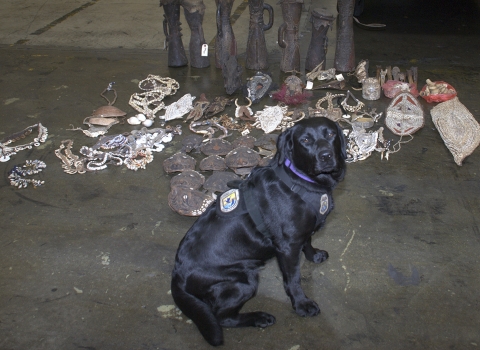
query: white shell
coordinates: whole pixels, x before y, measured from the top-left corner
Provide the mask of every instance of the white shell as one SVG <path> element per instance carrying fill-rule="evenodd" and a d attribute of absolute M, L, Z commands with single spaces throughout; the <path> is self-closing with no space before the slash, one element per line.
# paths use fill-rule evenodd
<path fill-rule="evenodd" d="M 137 125 L 141 124 L 141 122 L 137 117 L 134 116 L 129 118 L 128 117 L 127 122 L 131 125 Z"/>
<path fill-rule="evenodd" d="M 154 143 L 155 148 L 150 149 L 154 152 L 161 152 L 165 147 L 166 146 L 160 143 L 156 143 L 155 145 Z"/>
<path fill-rule="evenodd" d="M 147 119 L 145 115 L 141 113 L 139 114 L 137 114 L 136 117 L 138 120 L 142 122 L 146 120 Z"/>
<path fill-rule="evenodd" d="M 150 119 L 147 119 L 141 123 L 146 127 L 149 127 L 153 125 L 154 121 Z"/>
<path fill-rule="evenodd" d="M 171 133 L 169 133 L 167 134 L 163 137 L 161 141 L 165 143 L 167 143 L 171 141 L 172 141 L 173 137 Z"/>

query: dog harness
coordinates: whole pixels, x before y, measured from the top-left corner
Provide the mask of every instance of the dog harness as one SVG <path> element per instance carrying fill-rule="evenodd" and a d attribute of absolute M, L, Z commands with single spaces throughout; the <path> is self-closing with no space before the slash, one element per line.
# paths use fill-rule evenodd
<path fill-rule="evenodd" d="M 223 193 L 217 203 L 217 214 L 222 217 L 233 215 L 240 215 L 248 213 L 255 225 L 257 230 L 267 237 L 272 237 L 260 212 L 259 202 L 259 198 L 257 198 L 255 188 L 245 180 L 238 183 L 229 184 L 232 189 Z M 314 211 L 316 216 L 316 220 L 315 227 L 318 227 L 325 219 L 328 214 L 331 210 L 333 205 L 331 193 L 327 192 L 321 194 L 319 202 L 318 197 L 318 193 L 313 193 L 308 191 L 304 188 L 293 183 L 290 177 L 286 172 L 283 166 L 275 166 L 273 169 L 277 177 L 294 192 L 298 194 L 304 202 L 308 204 Z M 287 158 L 284 164 L 296 175 L 306 181 L 314 183 L 314 181 L 299 172 Z"/>

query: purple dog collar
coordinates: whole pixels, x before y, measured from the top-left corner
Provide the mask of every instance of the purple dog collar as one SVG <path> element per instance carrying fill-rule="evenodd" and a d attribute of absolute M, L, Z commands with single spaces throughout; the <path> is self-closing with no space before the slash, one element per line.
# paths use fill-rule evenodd
<path fill-rule="evenodd" d="M 291 171 L 304 180 L 305 180 L 311 183 L 315 183 L 315 181 L 314 181 L 305 175 L 300 173 L 294 166 L 292 162 L 288 159 L 285 159 L 285 163 L 284 161 L 285 166 L 289 168 Z"/>

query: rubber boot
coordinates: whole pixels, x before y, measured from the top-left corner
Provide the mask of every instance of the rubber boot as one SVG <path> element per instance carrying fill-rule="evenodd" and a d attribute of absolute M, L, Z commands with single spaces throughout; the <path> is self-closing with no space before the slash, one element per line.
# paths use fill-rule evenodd
<path fill-rule="evenodd" d="M 180 17 L 180 5 L 177 3 L 168 4 L 162 5 L 164 9 L 164 16 L 163 27 L 166 38 L 166 47 L 168 51 L 168 67 L 179 67 L 186 66 L 188 62 L 182 40 Z"/>
<path fill-rule="evenodd" d="M 327 33 L 334 19 L 334 17 L 324 9 L 313 9 L 310 20 L 312 24 L 312 34 L 310 44 L 307 53 L 305 64 L 305 68 L 307 71 L 311 71 L 317 67 L 321 63 L 323 63 L 320 69 L 325 71 L 326 61 L 326 57 L 328 42 Z"/>
<path fill-rule="evenodd" d="M 268 57 L 264 32 L 272 27 L 274 18 L 273 12 L 273 8 L 262 0 L 249 0 L 249 9 L 250 13 L 249 32 L 247 42 L 245 66 L 247 69 L 258 70 L 268 69 Z M 268 24 L 264 25 L 264 10 L 267 10 L 269 14 L 269 20 Z"/>
<path fill-rule="evenodd" d="M 197 68 L 205 68 L 210 66 L 210 63 L 207 49 L 207 56 L 202 56 L 202 47 L 206 42 L 204 37 L 203 26 L 202 26 L 204 15 L 204 11 L 196 11 L 191 13 L 186 9 L 184 9 L 184 14 L 191 31 L 191 36 L 189 45 L 190 61 L 190 66 Z"/>
<path fill-rule="evenodd" d="M 303 4 L 303 0 L 281 0 L 282 14 L 284 21 L 278 30 L 278 43 L 282 50 L 282 56 L 280 64 L 280 70 L 284 72 L 300 71 L 300 61 L 299 38 L 299 24 L 301 17 L 302 8 Z"/>
<path fill-rule="evenodd" d="M 217 8 L 216 23 L 217 21 L 217 32 L 215 46 L 215 63 L 216 67 L 222 69 L 224 65 L 231 56 L 237 56 L 237 46 L 232 26 L 230 20 L 231 11 L 232 9 L 234 0 L 216 0 Z"/>

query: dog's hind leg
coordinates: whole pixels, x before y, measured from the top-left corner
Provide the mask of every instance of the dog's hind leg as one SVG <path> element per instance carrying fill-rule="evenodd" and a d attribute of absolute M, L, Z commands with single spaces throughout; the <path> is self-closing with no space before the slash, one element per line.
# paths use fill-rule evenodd
<path fill-rule="evenodd" d="M 277 321 L 273 315 L 263 312 L 259 312 L 239 313 L 244 304 L 255 295 L 258 283 L 249 284 L 231 281 L 233 282 L 225 282 L 215 285 L 215 304 L 213 311 L 222 327 L 257 327 L 264 328 L 272 325 Z"/>
<path fill-rule="evenodd" d="M 238 313 L 235 315 L 231 315 L 224 318 L 220 321 L 220 326 L 230 328 L 237 327 L 254 327 L 265 328 L 274 324 L 275 324 L 276 320 L 274 316 L 270 314 L 264 312 L 260 312 Z"/>
<path fill-rule="evenodd" d="M 313 247 L 311 243 L 311 237 L 309 237 L 305 243 L 302 249 L 305 255 L 306 259 L 312 262 L 316 263 L 320 263 L 328 259 L 329 255 L 327 251 L 318 249 Z"/>
<path fill-rule="evenodd" d="M 183 313 L 193 321 L 207 342 L 214 346 L 223 345 L 223 331 L 217 319 L 208 305 L 199 299 L 185 291 L 181 286 L 181 284 L 174 278 L 172 281 L 171 290 L 174 301 Z"/>

